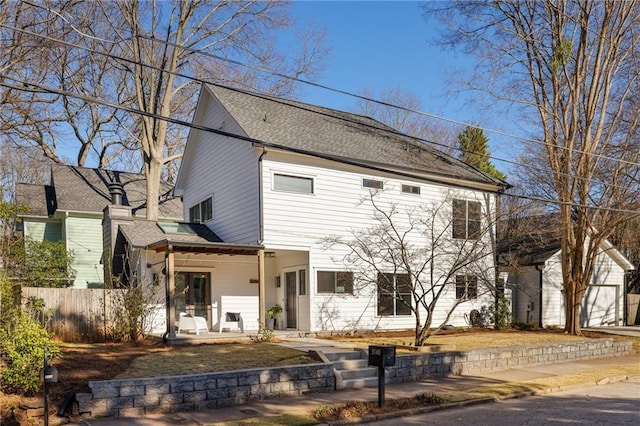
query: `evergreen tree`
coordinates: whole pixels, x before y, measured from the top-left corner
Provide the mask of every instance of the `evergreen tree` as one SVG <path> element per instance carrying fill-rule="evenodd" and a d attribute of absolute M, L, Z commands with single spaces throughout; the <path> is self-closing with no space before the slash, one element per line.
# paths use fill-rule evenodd
<path fill-rule="evenodd" d="M 468 164 L 473 166 L 489 175 L 501 180 L 506 180 L 506 176 L 501 172 L 491 163 L 490 158 L 491 154 L 488 147 L 488 139 L 484 134 L 483 129 L 471 126 L 466 126 L 464 130 L 458 135 L 458 146 L 460 150 L 460 159 Z"/>

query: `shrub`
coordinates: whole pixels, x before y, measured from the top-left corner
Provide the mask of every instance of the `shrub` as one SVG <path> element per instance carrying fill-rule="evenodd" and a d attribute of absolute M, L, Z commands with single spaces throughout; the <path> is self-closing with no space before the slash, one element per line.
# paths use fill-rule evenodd
<path fill-rule="evenodd" d="M 493 304 L 489 306 L 482 306 L 480 313 L 480 322 L 483 327 L 487 327 L 493 323 L 494 328 L 498 330 L 510 328 L 512 325 L 512 317 L 511 313 L 510 300 L 500 294 L 497 305 Z"/>
<path fill-rule="evenodd" d="M 5 392 L 29 395 L 36 393 L 40 388 L 40 371 L 43 365 L 45 350 L 47 351 L 49 359 L 52 360 L 60 356 L 60 350 L 52 341 L 49 334 L 31 313 L 14 308 L 8 319 L 0 330 L 0 341 L 2 348 L 0 352 L 0 375 L 2 379 L 2 387 Z"/>

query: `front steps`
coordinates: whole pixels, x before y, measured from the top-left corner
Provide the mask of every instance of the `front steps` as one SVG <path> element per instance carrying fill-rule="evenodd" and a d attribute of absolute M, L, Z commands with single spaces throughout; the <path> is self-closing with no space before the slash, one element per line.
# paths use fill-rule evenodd
<path fill-rule="evenodd" d="M 377 367 L 368 367 L 368 356 L 364 350 L 356 350 L 348 351 L 325 352 L 324 356 L 333 364 L 336 381 L 336 389 L 351 389 L 367 387 L 376 387 L 378 382 L 377 375 Z"/>

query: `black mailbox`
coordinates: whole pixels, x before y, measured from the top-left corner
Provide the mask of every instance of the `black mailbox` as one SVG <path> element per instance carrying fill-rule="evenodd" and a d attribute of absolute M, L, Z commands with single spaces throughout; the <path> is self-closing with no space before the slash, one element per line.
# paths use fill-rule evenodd
<path fill-rule="evenodd" d="M 47 365 L 41 371 L 41 378 L 43 383 L 57 383 L 58 381 L 58 372 L 57 368 L 53 366 Z"/>
<path fill-rule="evenodd" d="M 369 353 L 368 362 L 369 366 L 386 367 L 395 366 L 396 346 L 386 345 L 381 345 L 379 346 L 369 346 Z"/>

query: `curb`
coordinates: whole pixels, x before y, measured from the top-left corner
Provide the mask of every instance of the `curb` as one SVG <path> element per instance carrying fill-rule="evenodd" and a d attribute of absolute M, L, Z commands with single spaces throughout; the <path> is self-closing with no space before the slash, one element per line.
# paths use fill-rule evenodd
<path fill-rule="evenodd" d="M 332 422 L 319 423 L 319 425 L 335 426 L 346 425 L 361 423 L 367 423 L 386 420 L 402 417 L 423 414 L 431 412 L 465 407 L 527 397 L 531 396 L 544 395 L 569 390 L 622 382 L 640 376 L 631 376 L 621 375 L 601 379 L 597 382 L 584 382 L 575 384 L 549 388 L 538 390 L 514 393 L 497 397 L 490 397 L 478 398 L 449 403 L 445 403 L 437 405 L 400 410 L 391 412 L 339 420 Z"/>

